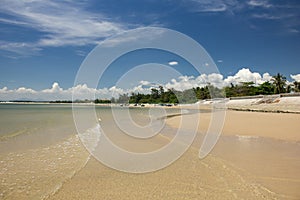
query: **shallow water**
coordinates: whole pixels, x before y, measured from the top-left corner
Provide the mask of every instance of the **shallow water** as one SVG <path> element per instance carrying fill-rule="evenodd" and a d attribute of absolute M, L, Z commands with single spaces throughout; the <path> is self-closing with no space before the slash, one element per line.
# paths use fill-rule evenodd
<path fill-rule="evenodd" d="M 213 151 L 212 154 L 229 162 L 236 167 L 243 170 L 247 176 L 253 180 L 253 182 L 263 185 L 271 191 L 279 195 L 283 199 L 300 199 L 300 156 L 300 143 L 296 142 L 289 142 L 281 140 L 260 137 L 242 136 L 222 136 Z"/>
<path fill-rule="evenodd" d="M 22 150 L 48 146 L 68 138 L 73 135 L 77 134 L 75 123 L 73 119 L 72 106 L 71 104 L 0 104 L 0 152 L 4 153 L 5 152 L 22 151 Z M 105 124 L 107 127 L 115 125 L 114 120 L 112 117 L 112 109 L 110 107 L 106 107 L 89 105 L 77 105 L 76 107 L 83 119 L 89 122 L 93 120 L 89 118 L 88 113 L 92 112 L 94 108 L 98 117 L 102 119 L 102 124 Z M 149 123 L 149 109 L 145 108 L 133 108 L 129 110 L 132 118 L 138 125 L 143 126 Z M 121 107 L 115 107 L 113 110 L 117 109 L 117 114 L 124 113 L 129 109 Z M 168 113 L 178 113 L 179 109 L 167 109 Z M 154 116 L 162 116 L 167 113 L 158 112 Z M 92 127 L 97 124 L 88 123 L 90 129 Z M 123 121 L 128 119 L 123 117 Z M 159 111 L 161 109 L 155 109 Z"/>
<path fill-rule="evenodd" d="M 67 138 L 71 135 L 76 133 L 72 116 L 71 105 L 47 105 L 13 104 L 0 104 L 0 152 L 5 152 L 22 151 L 22 150 L 48 146 L 62 140 Z"/>

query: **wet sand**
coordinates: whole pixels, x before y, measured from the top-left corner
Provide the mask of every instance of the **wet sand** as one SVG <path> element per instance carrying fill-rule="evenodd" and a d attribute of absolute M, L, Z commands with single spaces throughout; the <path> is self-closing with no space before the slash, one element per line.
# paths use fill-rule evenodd
<path fill-rule="evenodd" d="M 282 196 L 273 193 L 262 186 L 253 182 L 245 176 L 238 170 L 225 161 L 213 156 L 209 156 L 204 160 L 197 159 L 197 153 L 196 149 L 192 148 L 182 157 L 172 165 L 164 169 L 152 173 L 142 174 L 129 174 L 113 170 L 104 166 L 92 158 L 84 168 L 69 181 L 67 181 L 59 191 L 49 199 L 243 199 L 276 199 Z"/>
<path fill-rule="evenodd" d="M 300 114 L 286 113 L 271 113 L 257 112 L 235 111 L 227 110 L 225 120 L 224 126 L 222 131 L 222 135 L 229 135 L 252 136 L 258 136 L 289 141 L 294 142 L 300 142 Z M 185 115 L 186 121 L 192 121 L 196 118 L 200 119 L 199 127 L 198 131 L 203 133 L 207 131 L 211 118 L 211 113 L 204 112 L 199 114 Z M 168 119 L 167 124 L 174 128 L 178 128 L 180 121 L 180 117 L 173 117 Z M 189 130 L 189 124 L 185 125 L 184 129 Z"/>
<path fill-rule="evenodd" d="M 229 111 L 226 112 L 226 117 L 221 137 L 217 144 L 211 153 L 216 156 L 229 162 L 234 166 L 245 172 L 254 182 L 259 183 L 274 193 L 282 195 L 280 199 L 284 198 L 291 199 L 300 199 L 300 156 L 300 122 L 300 114 L 282 113 L 248 112 L 242 111 Z M 204 133 L 207 131 L 211 117 L 211 113 L 201 113 L 199 114 L 187 115 L 183 116 L 191 121 L 197 117 L 201 118 L 198 131 Z M 179 127 L 180 117 L 174 117 L 167 120 L 167 124 L 173 127 Z M 196 140 L 194 145 L 200 147 L 202 140 Z M 189 129 L 188 123 L 183 129 Z"/>

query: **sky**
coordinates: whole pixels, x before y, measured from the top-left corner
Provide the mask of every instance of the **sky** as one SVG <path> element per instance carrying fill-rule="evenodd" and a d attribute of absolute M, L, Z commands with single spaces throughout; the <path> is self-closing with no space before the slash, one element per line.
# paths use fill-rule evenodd
<path fill-rule="evenodd" d="M 189 87 L 200 86 L 208 82 L 220 87 L 233 83 L 238 83 L 242 81 L 252 81 L 259 83 L 270 80 L 271 76 L 279 72 L 286 76 L 289 81 L 300 80 L 300 2 L 296 0 L 159 0 L 97 0 L 1 0 L 0 17 L 0 100 L 19 99 L 59 99 L 70 98 L 71 93 L 76 89 L 82 91 L 94 91 L 101 97 L 108 97 L 112 92 L 145 91 L 159 83 L 167 87 L 173 87 L 181 90 Z M 167 52 L 153 51 L 143 51 L 135 52 L 135 56 L 118 59 L 111 68 L 96 90 L 84 84 L 74 86 L 74 80 L 79 69 L 88 54 L 99 44 L 108 38 L 126 31 L 144 27 L 159 27 L 171 29 L 182 33 L 190 37 L 202 45 L 214 61 L 219 70 L 219 74 L 199 74 L 191 68 L 186 60 Z M 158 77 L 160 67 L 153 67 L 154 71 L 145 73 L 146 75 L 128 84 L 129 79 L 125 77 L 122 83 L 128 83 L 126 90 L 116 87 L 118 79 L 128 68 L 147 63 L 158 63 L 179 70 L 180 74 L 166 72 L 163 78 Z"/>

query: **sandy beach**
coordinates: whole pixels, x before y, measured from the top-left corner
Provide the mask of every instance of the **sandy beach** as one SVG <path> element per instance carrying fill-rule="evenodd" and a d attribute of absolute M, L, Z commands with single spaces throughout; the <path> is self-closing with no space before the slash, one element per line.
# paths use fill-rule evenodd
<path fill-rule="evenodd" d="M 291 113 L 275 113 L 255 112 L 237 111 L 227 110 L 224 125 L 222 132 L 222 135 L 249 136 L 257 136 L 283 140 L 294 142 L 300 142 L 300 136 L 299 132 L 300 128 L 300 115 Z M 183 116 L 189 120 L 186 121 L 193 121 L 194 118 L 199 118 L 200 120 L 198 131 L 203 133 L 207 131 L 211 118 L 211 113 L 202 113 L 198 114 L 195 114 Z M 180 117 L 172 117 L 167 120 L 167 124 L 177 129 L 180 122 Z M 189 130 L 188 124 L 185 128 L 185 129 Z"/>
<path fill-rule="evenodd" d="M 144 141 L 138 145 L 129 141 L 127 136 L 112 135 L 111 139 L 120 147 L 133 151 L 152 151 L 165 145 L 172 139 L 172 135 L 163 133 L 178 129 L 180 120 L 192 121 L 196 118 L 200 119 L 197 137 L 191 147 L 176 161 L 164 169 L 149 173 L 141 174 L 131 174 L 114 170 L 104 165 L 88 154 L 78 137 L 74 135 L 56 144 L 41 148 L 33 148 L 23 151 L 16 151 L 9 153 L 2 153 L 0 158 L 1 190 L 0 199 L 128 199 L 296 199 L 300 199 L 300 157 L 299 114 L 288 113 L 250 112 L 227 110 L 224 127 L 220 139 L 210 154 L 202 160 L 198 158 L 199 149 L 211 118 L 211 113 L 207 111 L 209 106 L 201 105 L 206 111 L 193 114 L 179 115 L 165 119 L 166 125 L 162 132 L 163 136 L 159 135 L 148 142 Z M 181 128 L 189 132 L 190 126 L 186 124 Z M 106 128 L 111 129 L 109 123 Z M 183 109 L 188 109 L 187 105 Z M 114 133 L 117 129 L 112 129 Z"/>
<path fill-rule="evenodd" d="M 299 144 L 300 138 L 299 132 L 300 128 L 299 122 L 300 114 L 250 112 L 234 111 L 228 110 L 221 138 L 212 153 L 203 160 L 198 159 L 198 151 L 205 132 L 209 124 L 211 113 L 204 113 L 171 117 L 166 121 L 169 126 L 177 129 L 182 116 L 191 121 L 196 117 L 200 117 L 199 134 L 191 148 L 178 160 L 169 167 L 152 173 L 135 175 L 116 171 L 106 167 L 93 158 L 89 160 L 86 166 L 60 189 L 51 199 L 78 199 L 82 198 L 89 199 L 299 199 L 300 195 L 298 188 L 300 187 L 300 160 L 298 156 L 300 152 Z M 184 127 L 184 129 L 189 130 L 189 126 Z M 250 146 L 254 138 L 253 147 Z"/>

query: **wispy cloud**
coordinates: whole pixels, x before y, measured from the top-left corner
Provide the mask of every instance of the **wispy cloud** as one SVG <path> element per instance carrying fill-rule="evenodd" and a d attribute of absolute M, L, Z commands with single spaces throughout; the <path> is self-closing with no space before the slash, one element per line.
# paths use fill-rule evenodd
<path fill-rule="evenodd" d="M 299 5 L 288 2 L 286 4 L 282 4 L 282 2 L 272 1 L 260 1 L 252 0 L 247 3 L 250 5 L 254 8 L 260 8 L 251 10 L 251 11 L 250 19 L 260 20 L 264 20 L 275 21 L 273 22 L 277 24 L 277 30 L 279 30 L 275 33 L 287 35 L 288 34 L 298 34 L 299 24 L 300 26 L 299 20 L 298 20 L 300 16 L 299 9 Z"/>
<path fill-rule="evenodd" d="M 280 16 L 268 14 L 266 13 L 262 13 L 264 14 L 253 14 L 252 17 L 254 18 L 265 19 L 274 20 L 281 19 Z"/>
<path fill-rule="evenodd" d="M 295 15 L 291 14 L 278 14 L 277 12 L 277 15 L 269 13 L 263 13 L 261 14 L 253 14 L 252 16 L 253 18 L 257 18 L 271 20 L 278 20 L 290 18 L 295 17 Z"/>
<path fill-rule="evenodd" d="M 287 30 L 290 32 L 288 33 L 298 34 L 300 31 L 296 29 L 292 28 L 291 28 Z"/>
<path fill-rule="evenodd" d="M 239 3 L 235 0 L 186 0 L 186 2 L 188 2 L 192 4 L 191 8 L 193 11 L 200 12 L 216 12 L 216 13 L 220 12 L 231 11 L 233 7 L 234 7 Z"/>
<path fill-rule="evenodd" d="M 0 50 L 8 51 L 9 52 L 13 52 L 20 55 L 25 56 L 37 55 L 41 48 L 40 46 L 33 43 L 19 42 L 14 42 L 0 41 Z M 16 57 L 9 55 L 6 56 L 13 58 L 17 58 Z"/>
<path fill-rule="evenodd" d="M 188 9 L 193 12 L 198 12 L 204 14 L 208 14 L 212 13 L 222 15 L 230 15 L 234 17 L 238 16 L 239 20 L 244 21 L 250 24 L 250 28 L 260 29 L 259 25 L 257 24 L 257 20 L 276 20 L 277 25 L 280 32 L 289 33 L 299 33 L 297 32 L 299 25 L 299 4 L 295 1 L 288 1 L 290 2 L 271 0 L 248 0 L 244 1 L 230 0 L 183 0 L 185 4 Z"/>
<path fill-rule="evenodd" d="M 266 0 L 251 0 L 247 2 L 247 4 L 253 7 L 258 7 L 269 8 L 274 6 Z"/>
<path fill-rule="evenodd" d="M 24 25 L 22 26 L 30 25 L 28 23 L 20 21 L 8 19 L 2 18 L 0 18 L 0 22 L 3 23 L 15 25 Z"/>
<path fill-rule="evenodd" d="M 24 27 L 33 29 L 42 34 L 35 42 L 28 43 L 22 42 L 7 43 L 0 48 L 0 49 L 20 53 L 25 52 L 22 50 L 25 46 L 34 50 L 41 50 L 39 48 L 51 46 L 55 47 L 68 45 L 75 46 L 79 46 L 91 44 L 95 44 L 101 40 L 114 34 L 127 29 L 126 25 L 114 21 L 100 14 L 92 13 L 84 10 L 84 4 L 80 4 L 69 1 L 57 1 L 49 0 L 45 1 L 35 0 L 28 1 L 22 0 L 17 1 L 3 0 L 1 3 L 0 12 L 4 13 L 6 16 L 10 16 L 10 19 L 2 18 L 1 17 L 0 22 Z"/>

